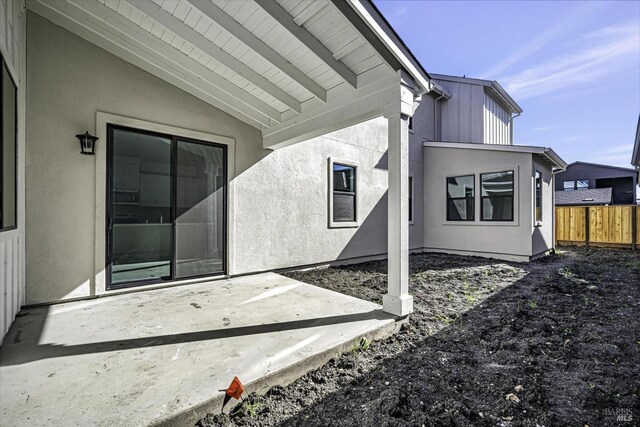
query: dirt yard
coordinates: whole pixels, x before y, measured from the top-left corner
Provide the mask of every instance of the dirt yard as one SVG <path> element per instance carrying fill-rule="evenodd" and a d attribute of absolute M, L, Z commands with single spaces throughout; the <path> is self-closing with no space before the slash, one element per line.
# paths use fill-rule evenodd
<path fill-rule="evenodd" d="M 411 256 L 410 290 L 414 297 L 415 312 L 399 334 L 380 342 L 354 344 L 353 350 L 285 387 L 274 387 L 263 395 L 254 395 L 233 410 L 231 415 L 208 415 L 198 426 L 228 425 L 381 426 L 387 425 L 448 426 L 565 426 L 640 425 L 640 254 L 627 250 L 599 249 L 566 249 L 553 256 L 528 264 L 518 264 L 477 258 L 432 254 Z M 386 288 L 386 265 L 383 261 L 348 266 L 289 273 L 289 277 L 379 303 Z"/>

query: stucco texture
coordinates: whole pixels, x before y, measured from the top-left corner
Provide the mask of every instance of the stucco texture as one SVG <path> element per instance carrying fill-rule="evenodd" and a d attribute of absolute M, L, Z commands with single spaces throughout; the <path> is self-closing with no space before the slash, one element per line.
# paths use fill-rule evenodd
<path fill-rule="evenodd" d="M 95 266 L 94 227 L 105 227 L 95 223 L 95 209 L 96 191 L 106 191 L 95 187 L 95 157 L 79 155 L 79 142 L 74 135 L 88 131 L 95 134 L 96 112 L 101 111 L 235 138 L 242 149 L 236 153 L 236 170 L 239 174 L 262 156 L 261 137 L 257 130 L 59 27 L 33 13 L 28 13 L 28 64 L 26 168 L 26 198 L 27 304 L 37 303 L 90 295 Z M 100 140 L 96 150 L 104 150 L 106 141 Z"/>
<path fill-rule="evenodd" d="M 86 130 L 95 134 L 97 113 L 101 112 L 235 139 L 234 174 L 229 176 L 229 210 L 228 273 L 233 275 L 361 257 L 383 255 L 387 253 L 387 120 L 381 117 L 273 152 L 262 150 L 261 132 L 34 14 L 28 13 L 28 54 L 29 68 L 27 154 L 27 291 L 29 304 L 100 295 L 102 283 L 94 278 L 106 267 L 101 260 L 101 234 L 106 225 L 97 220 L 104 180 L 95 174 L 105 166 L 95 164 L 102 156 L 81 156 L 75 135 Z M 328 224 L 328 158 L 352 161 L 358 165 L 358 228 L 330 228 Z M 422 157 L 418 142 L 410 168 L 420 174 Z M 414 234 L 411 225 L 412 247 L 422 247 L 422 231 Z M 416 198 L 421 194 L 421 175 L 416 175 Z M 416 200 L 416 219 L 422 218 L 421 201 Z M 97 145 L 97 151 L 107 149 L 102 138 Z"/>
<path fill-rule="evenodd" d="M 493 151 L 454 148 L 424 147 L 424 176 L 425 224 L 424 245 L 427 250 L 486 256 L 518 261 L 527 261 L 533 256 L 552 247 L 551 231 L 552 227 L 551 220 L 553 214 L 550 185 L 551 175 L 550 167 L 540 162 L 534 163 L 532 154 L 528 153 Z M 480 173 L 514 170 L 515 175 L 514 218 L 513 222 L 489 222 L 480 220 Z M 465 175 L 475 175 L 475 221 L 446 221 L 446 177 Z M 533 220 L 533 181 L 536 167 L 543 173 L 544 180 L 543 197 L 543 227 L 535 227 Z"/>

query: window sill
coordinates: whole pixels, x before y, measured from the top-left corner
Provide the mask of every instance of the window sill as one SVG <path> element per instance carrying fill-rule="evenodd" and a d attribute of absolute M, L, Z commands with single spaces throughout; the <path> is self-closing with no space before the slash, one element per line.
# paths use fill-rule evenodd
<path fill-rule="evenodd" d="M 516 221 L 444 221 L 442 224 L 446 226 L 498 226 L 502 227 L 507 226 L 518 227 L 519 223 Z"/>
<path fill-rule="evenodd" d="M 356 222 L 330 222 L 329 227 L 329 228 L 333 228 L 337 229 L 342 228 L 358 228 L 360 223 Z"/>

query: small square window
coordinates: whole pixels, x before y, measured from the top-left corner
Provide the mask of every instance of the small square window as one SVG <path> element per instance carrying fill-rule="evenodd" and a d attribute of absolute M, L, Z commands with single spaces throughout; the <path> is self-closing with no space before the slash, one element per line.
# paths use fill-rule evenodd
<path fill-rule="evenodd" d="M 588 180 L 577 180 L 576 183 L 576 189 L 580 190 L 581 189 L 588 189 L 589 185 L 589 184 Z"/>
<path fill-rule="evenodd" d="M 573 191 L 575 188 L 575 181 L 564 181 L 563 183 L 563 187 L 564 191 Z"/>

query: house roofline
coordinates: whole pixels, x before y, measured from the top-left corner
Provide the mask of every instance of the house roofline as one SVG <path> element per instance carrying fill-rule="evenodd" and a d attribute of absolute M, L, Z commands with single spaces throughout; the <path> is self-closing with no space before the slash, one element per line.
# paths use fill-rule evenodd
<path fill-rule="evenodd" d="M 432 72 L 431 77 L 437 80 L 478 85 L 486 87 L 489 91 L 491 93 L 498 98 L 515 113 L 521 114 L 523 110 L 517 103 L 497 81 L 473 78 L 454 76 L 442 74 L 433 74 Z"/>
<path fill-rule="evenodd" d="M 607 165 L 581 161 L 575 161 L 571 163 L 566 166 L 569 167 L 578 164 L 590 166 L 600 167 L 604 168 L 620 170 L 628 172 L 636 173 L 637 172 L 635 169 L 616 166 Z"/>
<path fill-rule="evenodd" d="M 539 155 L 545 158 L 557 168 L 553 169 L 557 172 L 566 169 L 567 165 L 565 161 L 552 149 L 548 147 L 516 145 L 508 145 L 486 144 L 466 142 L 441 142 L 425 141 L 423 144 L 424 147 L 433 148 L 441 148 L 466 149 L 492 151 L 513 152 L 534 154 Z"/>
<path fill-rule="evenodd" d="M 388 55 L 383 54 L 383 58 L 395 68 L 398 65 L 410 75 L 414 80 L 418 87 L 418 94 L 426 93 L 434 90 L 442 95 L 450 97 L 451 95 L 439 85 L 435 85 L 430 75 L 423 67 L 415 56 L 371 0 L 333 0 L 333 2 L 344 14 L 346 11 L 343 4 L 347 3 L 354 12 L 359 16 L 362 21 L 376 37 L 393 57 L 396 61 L 389 61 Z M 374 46 L 379 52 L 379 48 L 374 44 Z M 391 63 L 397 61 L 397 64 Z"/>

